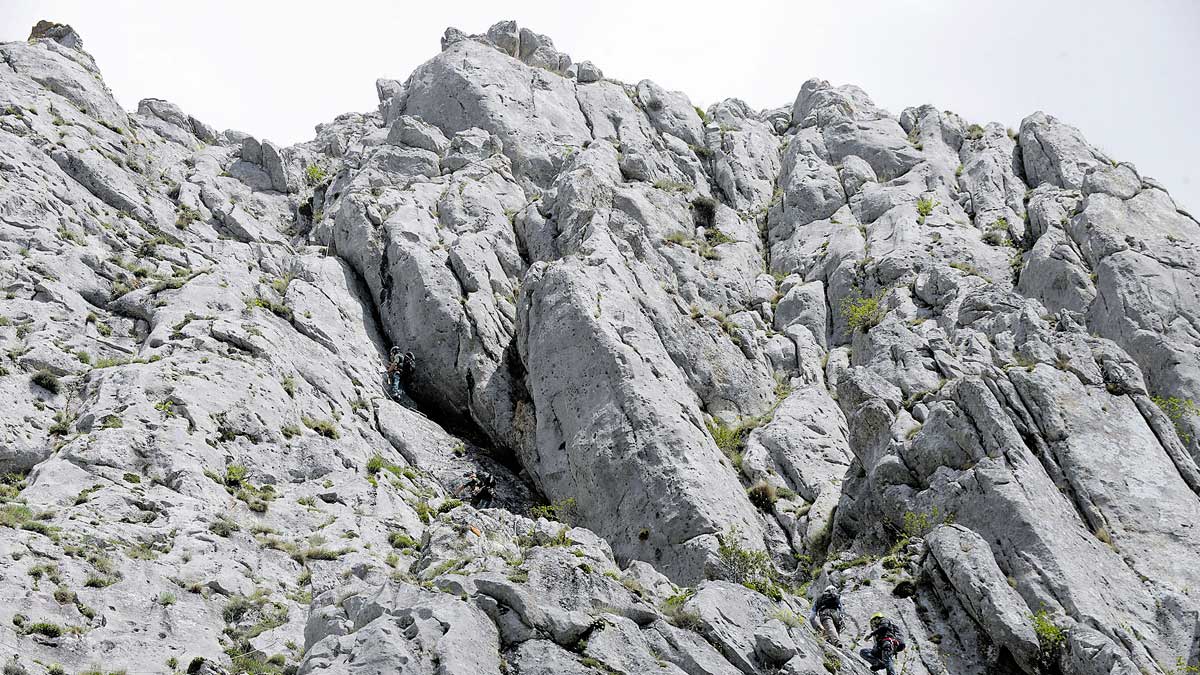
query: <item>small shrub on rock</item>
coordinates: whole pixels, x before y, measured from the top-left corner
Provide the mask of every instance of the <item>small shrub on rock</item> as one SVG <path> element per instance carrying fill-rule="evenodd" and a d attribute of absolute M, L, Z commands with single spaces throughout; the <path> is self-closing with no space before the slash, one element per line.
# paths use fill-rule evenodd
<path fill-rule="evenodd" d="M 684 588 L 681 592 L 668 597 L 663 603 L 660 609 L 667 621 L 676 627 L 691 630 L 697 630 L 700 626 L 700 618 L 697 613 L 684 609 L 684 605 L 695 593 L 694 589 Z"/>
<path fill-rule="evenodd" d="M 879 324 L 886 314 L 886 310 L 882 304 L 883 293 L 882 291 L 873 296 L 864 297 L 860 294 L 856 293 L 843 299 L 840 308 L 842 313 L 851 329 L 866 332 L 871 328 Z"/>
<path fill-rule="evenodd" d="M 782 590 L 777 584 L 778 575 L 766 551 L 753 550 L 742 548 L 737 542 L 737 529 L 733 528 L 726 533 L 718 535 L 718 561 L 724 578 L 756 591 L 776 601 L 782 599 Z"/>
<path fill-rule="evenodd" d="M 45 621 L 40 621 L 26 626 L 23 631 L 27 634 L 39 634 L 51 638 L 55 638 L 60 637 L 63 633 L 62 627 L 54 623 Z"/>
<path fill-rule="evenodd" d="M 576 501 L 573 497 L 556 501 L 553 504 L 541 506 L 535 506 L 530 509 L 532 518 L 545 518 L 549 520 L 562 522 L 568 524 L 574 524 L 578 519 L 578 514 Z"/>
<path fill-rule="evenodd" d="M 313 164 L 307 166 L 305 170 L 305 179 L 307 184 L 311 186 L 317 185 L 324 181 L 326 177 L 326 173 L 319 165 Z"/>
<path fill-rule="evenodd" d="M 418 549 L 420 546 L 419 542 L 405 533 L 401 532 L 394 532 L 389 535 L 389 543 L 393 548 L 402 549 Z"/>
<path fill-rule="evenodd" d="M 1042 648 L 1046 652 L 1052 652 L 1066 642 L 1066 631 L 1055 623 L 1049 613 L 1043 609 L 1030 616 L 1034 629 Z"/>
<path fill-rule="evenodd" d="M 331 421 L 304 417 L 302 421 L 304 425 L 319 435 L 331 439 L 336 439 L 340 438 L 340 433 L 335 424 Z"/>
<path fill-rule="evenodd" d="M 31 376 L 31 381 L 35 384 L 53 394 L 59 394 L 61 387 L 59 377 L 47 370 L 40 370 Z"/>
<path fill-rule="evenodd" d="M 221 537 L 229 537 L 232 533 L 241 530 L 240 526 L 235 522 L 225 516 L 220 516 L 210 523 L 208 527 L 209 531 Z"/>

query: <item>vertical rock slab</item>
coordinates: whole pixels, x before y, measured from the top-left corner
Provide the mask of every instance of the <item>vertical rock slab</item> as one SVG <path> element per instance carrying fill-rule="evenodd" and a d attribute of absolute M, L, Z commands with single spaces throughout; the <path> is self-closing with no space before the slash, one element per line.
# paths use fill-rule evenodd
<path fill-rule="evenodd" d="M 751 542 L 762 537 L 754 512 L 731 468 L 721 462 L 721 455 L 706 431 L 694 397 L 628 290 L 623 273 L 600 258 L 535 264 L 526 277 L 519 317 L 519 346 L 526 368 L 529 391 L 536 408 L 537 443 L 526 463 L 546 492 L 558 498 L 574 497 L 585 521 L 610 543 L 619 560 L 642 559 L 653 563 L 679 583 L 694 583 L 704 577 L 705 564 L 717 547 L 716 535 L 736 526 Z"/>

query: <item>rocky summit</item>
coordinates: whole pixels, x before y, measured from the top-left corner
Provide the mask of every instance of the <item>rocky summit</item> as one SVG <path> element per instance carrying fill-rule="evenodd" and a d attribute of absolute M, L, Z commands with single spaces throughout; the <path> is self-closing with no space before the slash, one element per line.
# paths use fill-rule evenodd
<path fill-rule="evenodd" d="M 67 25 L 41 21 L 26 41 L 0 44 L 0 331 L 4 409 L 0 414 L 0 644 L 4 675 L 67 673 L 566 675 L 867 675 L 870 617 L 882 612 L 904 637 L 893 667 L 905 675 L 1185 675 L 1200 667 L 1200 226 L 1156 181 L 1089 145 L 1076 128 L 1038 111 L 1012 129 L 925 106 L 887 113 L 858 88 L 809 79 L 789 106 L 759 112 L 732 98 L 703 109 L 648 80 L 622 84 L 510 20 L 477 35 L 447 29 L 439 53 L 403 81 L 378 80 L 379 110 L 341 115 L 295 147 L 208 125 L 164 100 L 144 99 L 133 114 L 117 104 L 78 34 Z M 811 605 L 830 584 L 842 593 L 841 640 L 814 627 Z"/>

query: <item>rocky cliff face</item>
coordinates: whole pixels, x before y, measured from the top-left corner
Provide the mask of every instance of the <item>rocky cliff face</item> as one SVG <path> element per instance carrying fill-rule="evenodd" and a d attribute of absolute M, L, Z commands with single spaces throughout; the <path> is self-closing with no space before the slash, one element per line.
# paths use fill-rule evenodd
<path fill-rule="evenodd" d="M 147 99 L 130 115 L 115 102 L 78 35 L 67 26 L 39 23 L 28 42 L 0 44 L 0 225 L 4 412 L 0 413 L 0 646 L 7 673 L 148 672 L 756 675 L 868 672 L 855 652 L 823 641 L 805 619 L 815 590 L 833 582 L 845 590 L 847 634 L 861 635 L 872 612 L 891 615 L 909 636 L 899 664 L 906 673 L 1182 674 L 1200 665 L 1200 470 L 1200 227 L 1156 182 L 1089 146 L 1076 129 L 1040 112 L 1010 130 L 925 106 L 890 115 L 858 88 L 808 80 L 791 107 L 757 112 L 732 98 L 703 110 L 648 80 L 624 85 L 558 51 L 549 39 L 507 21 L 476 37 L 448 29 L 440 53 L 402 82 L 379 80 L 379 111 L 344 115 L 319 127 L 314 141 L 287 148 L 231 130 L 219 133 L 166 101 Z M 385 396 L 382 371 L 390 345 L 414 352 L 417 372 L 400 403 Z M 463 475 L 483 469 L 498 481 L 490 509 L 454 497 Z"/>

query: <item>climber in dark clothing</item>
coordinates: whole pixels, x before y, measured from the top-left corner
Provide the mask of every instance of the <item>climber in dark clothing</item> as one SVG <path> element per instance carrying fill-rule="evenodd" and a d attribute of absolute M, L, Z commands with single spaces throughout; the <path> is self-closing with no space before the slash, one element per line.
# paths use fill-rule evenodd
<path fill-rule="evenodd" d="M 874 640 L 874 647 L 865 649 L 860 649 L 859 653 L 868 663 L 872 671 L 886 670 L 887 675 L 896 675 L 894 664 L 894 656 L 905 648 L 899 627 L 880 613 L 875 613 L 870 620 L 871 631 L 862 639 L 867 640 Z"/>
<path fill-rule="evenodd" d="M 388 394 L 395 400 L 399 400 L 410 382 L 415 366 L 415 358 L 411 352 L 401 352 L 401 347 L 393 346 L 390 351 L 387 368 Z"/>
<path fill-rule="evenodd" d="M 482 471 L 478 473 L 472 471 L 465 476 L 465 481 L 456 488 L 453 493 L 454 497 L 468 502 L 475 506 L 486 508 L 491 505 L 495 480 L 488 472 Z"/>
<path fill-rule="evenodd" d="M 809 620 L 811 624 L 824 631 L 826 638 L 835 646 L 840 647 L 840 633 L 843 623 L 843 611 L 840 594 L 835 586 L 828 585 L 814 603 L 811 610 Z"/>

